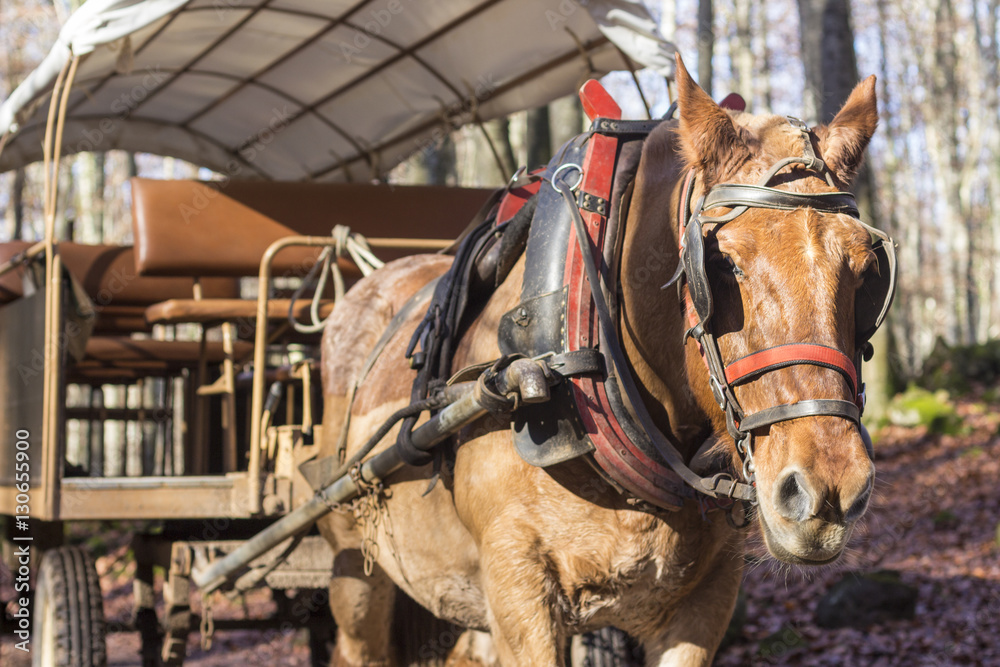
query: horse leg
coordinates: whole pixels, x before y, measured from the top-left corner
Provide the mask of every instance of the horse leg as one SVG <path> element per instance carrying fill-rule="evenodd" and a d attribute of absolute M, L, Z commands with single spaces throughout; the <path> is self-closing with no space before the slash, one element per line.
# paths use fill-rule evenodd
<path fill-rule="evenodd" d="M 448 657 L 445 667 L 493 667 L 499 664 L 494 643 L 489 633 L 472 630 L 466 630 L 459 638 Z"/>
<path fill-rule="evenodd" d="M 564 665 L 566 641 L 552 613 L 556 585 L 546 568 L 544 562 L 530 553 L 533 540 L 528 536 L 519 536 L 500 530 L 498 534 L 483 540 L 483 545 L 489 545 L 489 551 L 484 556 L 485 589 L 488 602 L 490 629 L 500 664 L 509 667 L 525 665 Z"/>
<path fill-rule="evenodd" d="M 392 664 L 390 641 L 390 630 L 396 586 L 378 565 L 374 563 L 371 575 L 364 574 L 364 559 L 360 548 L 361 542 L 352 517 L 345 515 L 335 515 L 320 524 L 321 531 L 331 544 L 336 545 L 332 580 L 329 586 L 329 602 L 337 627 L 337 638 L 331 667 L 358 667 L 362 666 L 387 667 Z"/>
<path fill-rule="evenodd" d="M 723 637 L 734 609 L 742 576 L 742 559 L 739 555 L 719 554 L 714 567 L 686 597 L 674 611 L 662 635 L 644 642 L 648 667 L 710 667 L 716 651 Z"/>

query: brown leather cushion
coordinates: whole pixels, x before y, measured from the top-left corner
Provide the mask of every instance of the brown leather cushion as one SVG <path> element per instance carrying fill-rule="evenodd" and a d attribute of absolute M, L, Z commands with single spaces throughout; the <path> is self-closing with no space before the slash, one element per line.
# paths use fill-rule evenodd
<path fill-rule="evenodd" d="M 137 275 L 132 246 L 88 245 L 69 242 L 59 243 L 58 251 L 65 266 L 80 283 L 99 311 L 108 306 L 133 305 L 146 306 L 172 298 L 187 298 L 193 296 L 193 279 L 189 277 L 150 277 Z M 233 298 L 239 296 L 239 281 L 229 278 L 212 278 L 201 280 L 203 296 L 207 298 Z M 0 302 L 6 302 L 22 296 L 21 269 L 0 276 Z M 0 264 L 34 244 L 18 240 L 0 244 Z"/>
<path fill-rule="evenodd" d="M 173 299 L 149 306 L 145 312 L 146 320 L 152 324 L 209 323 L 223 321 L 240 321 L 252 324 L 256 321 L 257 311 L 257 301 L 241 299 L 213 299 L 209 300 Z M 268 303 L 268 319 L 283 320 L 289 316 L 290 299 L 270 299 Z M 295 318 L 300 321 L 306 321 L 311 306 L 310 299 L 298 299 L 295 305 Z M 322 318 L 326 318 L 333 309 L 334 301 L 322 300 L 320 306 L 319 313 Z"/>
<path fill-rule="evenodd" d="M 341 223 L 369 237 L 456 238 L 487 199 L 492 190 L 433 186 L 398 186 L 361 184 L 292 183 L 267 181 L 235 181 L 207 184 L 195 181 L 175 180 L 169 181 L 132 178 L 133 217 L 137 271 L 143 275 L 184 275 L 253 276 L 258 274 L 260 260 L 270 243 L 289 235 L 329 236 L 334 226 Z M 304 275 L 320 250 L 303 248 L 282 250 L 273 264 L 273 274 Z M 376 250 L 377 256 L 386 261 L 412 253 L 405 251 Z M 341 264 L 350 277 L 357 271 L 347 262 Z"/>
<path fill-rule="evenodd" d="M 59 252 L 65 265 L 80 282 L 99 308 L 104 305 L 117 304 L 148 305 L 172 298 L 187 298 L 193 295 L 193 279 L 182 277 L 152 277 L 137 275 L 133 247 L 124 246 L 88 245 L 66 242 L 59 245 Z M 221 278 L 201 279 L 203 298 L 231 298 L 239 296 L 239 285 L 237 280 Z"/>

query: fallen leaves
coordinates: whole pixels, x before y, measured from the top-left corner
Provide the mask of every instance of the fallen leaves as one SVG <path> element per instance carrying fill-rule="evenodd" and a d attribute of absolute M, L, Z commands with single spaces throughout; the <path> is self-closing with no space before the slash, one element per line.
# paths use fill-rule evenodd
<path fill-rule="evenodd" d="M 1000 407 L 962 399 L 956 406 L 964 425 L 960 435 L 931 435 L 923 428 L 888 427 L 880 431 L 876 447 L 877 491 L 864 524 L 858 528 L 846 553 L 835 565 L 815 570 L 801 570 L 778 565 L 764 558 L 762 546 L 754 549 L 760 563 L 748 566 L 744 581 L 748 612 L 741 638 L 716 656 L 717 667 L 755 665 L 944 667 L 954 665 L 1000 666 L 1000 465 Z M 863 629 L 823 630 L 812 619 L 818 600 L 846 570 L 898 569 L 902 581 L 918 589 L 916 617 L 909 621 L 893 621 Z M 781 653 L 775 651 L 772 638 L 790 630 L 802 637 L 802 648 Z"/>

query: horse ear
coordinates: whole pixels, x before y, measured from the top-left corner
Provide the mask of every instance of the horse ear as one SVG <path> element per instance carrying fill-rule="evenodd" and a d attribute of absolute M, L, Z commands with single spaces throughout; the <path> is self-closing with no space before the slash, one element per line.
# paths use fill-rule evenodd
<path fill-rule="evenodd" d="M 856 86 L 841 109 L 828 126 L 817 128 L 816 132 L 822 157 L 838 181 L 845 185 L 850 185 L 863 161 L 863 154 L 875 131 L 878 121 L 878 116 L 875 86 L 876 77 L 873 74 Z"/>
<path fill-rule="evenodd" d="M 732 167 L 744 161 L 749 155 L 749 149 L 741 138 L 729 114 L 713 101 L 709 95 L 691 78 L 678 52 L 676 56 L 676 79 L 678 86 L 678 108 L 680 117 L 679 132 L 683 154 L 688 164 L 702 171 L 708 181 L 714 181 L 721 176 L 727 166 Z"/>

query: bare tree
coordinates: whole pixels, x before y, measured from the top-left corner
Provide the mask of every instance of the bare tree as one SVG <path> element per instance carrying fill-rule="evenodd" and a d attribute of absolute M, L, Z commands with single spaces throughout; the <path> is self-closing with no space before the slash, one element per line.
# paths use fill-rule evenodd
<path fill-rule="evenodd" d="M 527 166 L 531 168 L 548 163 L 552 155 L 549 106 L 543 106 L 527 112 L 526 127 Z"/>
<path fill-rule="evenodd" d="M 713 0 L 699 0 L 698 11 L 697 45 L 698 53 L 698 83 L 711 97 L 713 82 L 713 62 L 715 37 L 714 32 L 714 13 Z"/>
<path fill-rule="evenodd" d="M 754 90 L 756 83 L 754 73 L 754 59 L 751 28 L 752 6 L 752 0 L 735 0 L 735 41 L 730 47 L 730 58 L 732 66 L 734 83 L 734 90 L 750 103 L 754 101 Z"/>

